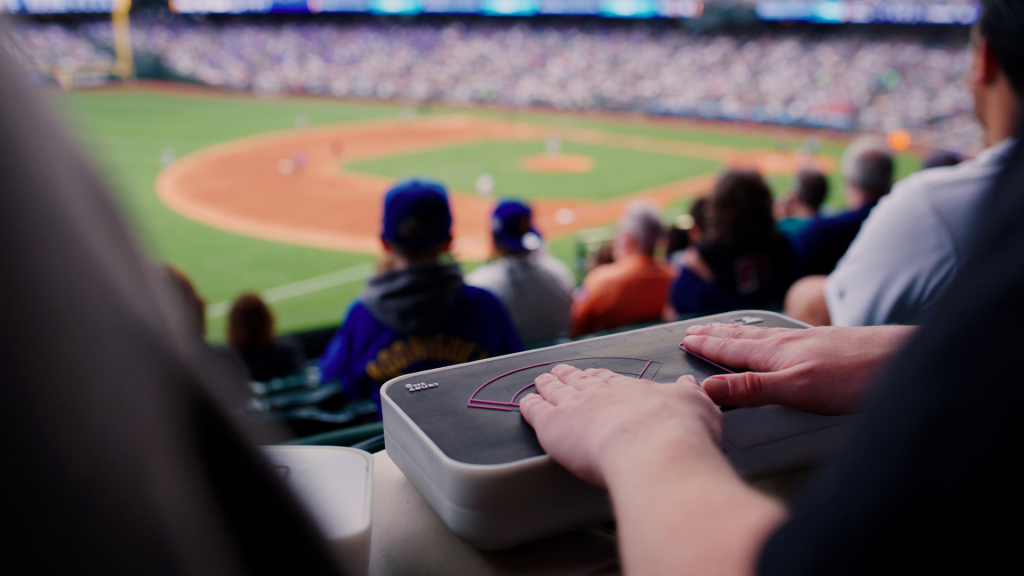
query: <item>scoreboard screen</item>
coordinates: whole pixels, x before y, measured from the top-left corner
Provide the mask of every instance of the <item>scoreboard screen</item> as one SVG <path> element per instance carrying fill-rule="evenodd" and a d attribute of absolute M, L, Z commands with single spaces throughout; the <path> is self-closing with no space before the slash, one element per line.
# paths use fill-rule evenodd
<path fill-rule="evenodd" d="M 928 2 L 911 2 L 896 0 L 885 3 L 871 3 L 854 0 L 849 1 L 833 0 L 763 0 L 756 5 L 755 11 L 759 19 L 773 21 L 798 21 L 820 23 L 902 24 L 957 25 L 972 25 L 981 16 L 981 3 L 954 2 L 949 0 L 936 0 Z"/>
<path fill-rule="evenodd" d="M 704 2 L 697 0 L 170 0 L 171 9 L 179 13 L 364 13 L 387 14 L 472 14 L 502 16 L 566 15 L 623 18 L 694 18 L 703 12 Z"/>
<path fill-rule="evenodd" d="M 0 0 L 0 13 L 19 14 L 58 14 L 89 13 L 94 14 L 111 13 L 119 3 L 115 0 Z"/>

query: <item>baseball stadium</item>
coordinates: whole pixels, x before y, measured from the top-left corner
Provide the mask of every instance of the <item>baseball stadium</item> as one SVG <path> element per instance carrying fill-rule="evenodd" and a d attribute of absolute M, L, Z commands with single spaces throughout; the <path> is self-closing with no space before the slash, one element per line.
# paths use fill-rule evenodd
<path fill-rule="evenodd" d="M 647 197 L 666 210 L 665 220 L 685 212 L 693 198 L 709 191 L 719 170 L 734 165 L 761 167 L 780 191 L 787 190 L 800 160 L 796 149 L 807 139 L 805 132 L 693 124 L 683 121 L 666 125 L 612 114 L 592 116 L 537 110 L 510 115 L 500 110 L 436 107 L 425 110 L 385 103 L 329 101 L 307 97 L 259 98 L 186 87 L 147 86 L 117 87 L 54 95 L 57 104 L 76 123 L 99 161 L 118 183 L 124 202 L 156 254 L 187 272 L 207 299 L 210 337 L 222 340 L 228 301 L 244 291 L 265 291 L 282 330 L 291 332 L 336 325 L 373 271 L 378 252 L 382 196 L 392 182 L 413 175 L 435 178 L 451 187 L 456 256 L 470 267 L 490 256 L 489 212 L 499 197 L 521 198 L 533 203 L 537 224 L 555 255 L 573 265 L 584 234 L 615 223 L 629 201 Z M 843 148 L 842 137 L 830 134 L 812 162 L 834 169 Z M 493 177 L 493 189 L 482 195 L 476 185 L 483 174 Z M 913 171 L 920 162 L 910 154 L 901 159 L 901 170 Z M 842 205 L 838 186 L 830 202 Z"/>
<path fill-rule="evenodd" d="M 53 565 L 123 574 L 160 563 L 166 573 L 314 571 L 326 574 L 912 573 L 962 563 L 971 547 L 943 547 L 1006 476 L 993 463 L 981 477 L 915 491 L 914 478 L 931 471 L 924 447 L 915 466 L 902 451 L 926 437 L 900 428 L 907 444 L 873 446 L 886 400 L 933 393 L 908 381 L 952 377 L 939 334 L 986 355 L 1002 347 L 986 337 L 960 343 L 940 318 L 967 323 L 955 295 L 1010 290 L 1014 265 L 984 267 L 982 245 L 1014 211 L 997 189 L 1018 178 L 1011 160 L 1024 92 L 1024 4 L 1013 0 L 0 0 L 4 85 L 12 86 L 1 125 L 10 186 L 9 276 L 15 285 L 0 318 L 39 355 L 74 370 L 86 384 L 67 419 L 49 396 L 11 426 L 52 421 L 53 431 L 81 420 L 83 450 L 114 460 L 161 451 L 190 463 L 189 449 L 203 452 L 202 478 L 191 476 L 166 489 L 203 495 L 177 500 L 181 515 L 111 520 Z M 203 528 L 115 561 L 103 556 L 104 539 L 132 534 L 131 521 L 157 528 L 164 521 Z M 683 437 L 712 439 L 679 453 L 716 471 L 713 491 L 657 450 Z M 916 402 L 920 426 L 952 423 L 953 395 Z M 258 479 L 244 498 L 283 505 L 212 501 L 221 495 L 198 486 Z M 739 532 L 729 548 L 686 516 L 712 515 Z M 875 522 L 880 534 L 919 531 L 897 552 L 860 533 Z M 137 444 L 88 446 L 108 423 Z M 33 335 L 102 325 L 78 344 Z M 924 511 L 921 498 L 951 502 L 946 521 Z M 867 473 L 864 454 L 877 454 L 884 479 Z M 869 489 L 837 504 L 855 476 Z M 643 494 L 680 508 L 670 521 Z M 19 359 L 5 373 L 43 379 Z M 115 498 L 143 498 L 145 477 Z M 72 508 L 76 527 L 92 526 L 88 509 Z M 843 565 L 848 537 L 864 557 Z M 34 213 L 54 213 L 52 224 L 29 226 Z M 955 444 L 965 461 L 982 458 L 970 445 Z M 743 502 L 702 511 L 695 502 Z M 680 534 L 678 551 L 655 532 Z"/>

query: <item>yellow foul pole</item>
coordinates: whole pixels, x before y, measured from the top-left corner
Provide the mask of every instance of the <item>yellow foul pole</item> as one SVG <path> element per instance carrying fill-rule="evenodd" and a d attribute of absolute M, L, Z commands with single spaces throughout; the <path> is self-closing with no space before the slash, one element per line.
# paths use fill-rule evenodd
<path fill-rule="evenodd" d="M 134 79 L 135 75 L 130 29 L 130 18 L 131 0 L 115 0 L 112 12 L 112 20 L 116 61 L 115 68 L 115 74 L 122 80 Z"/>

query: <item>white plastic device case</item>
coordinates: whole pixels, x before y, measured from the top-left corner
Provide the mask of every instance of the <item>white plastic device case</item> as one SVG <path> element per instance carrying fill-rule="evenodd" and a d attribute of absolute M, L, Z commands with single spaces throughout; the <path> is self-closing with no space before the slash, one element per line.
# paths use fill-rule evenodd
<path fill-rule="evenodd" d="M 373 459 L 367 452 L 350 448 L 311 446 L 271 446 L 263 449 L 266 456 L 279 471 L 287 484 L 297 495 L 325 536 L 347 575 L 366 576 L 369 572 Z"/>
<path fill-rule="evenodd" d="M 804 328 L 808 326 L 778 314 L 758 311 L 741 311 L 659 326 L 400 377 L 387 382 L 381 390 L 386 448 L 389 455 L 451 530 L 475 547 L 487 550 L 504 549 L 612 519 L 608 494 L 576 479 L 544 454 L 518 412 L 491 414 L 491 420 L 482 420 L 484 411 L 451 410 L 451 401 L 460 400 L 472 391 L 472 384 L 514 367 L 550 360 L 519 378 L 529 384 L 535 372 L 548 370 L 553 362 L 619 363 L 617 372 L 638 376 L 640 361 L 607 355 L 632 353 L 658 345 L 659 351 L 643 370 L 657 364 L 659 369 L 644 376 L 657 382 L 673 382 L 680 374 L 693 373 L 700 379 L 718 371 L 677 349 L 689 326 L 716 323 L 747 323 L 764 326 Z M 776 406 L 730 410 L 724 414 L 723 450 L 740 475 L 752 481 L 821 462 L 837 444 L 850 417 L 825 417 Z M 489 448 L 483 438 L 502 426 L 527 427 L 526 431 L 510 428 L 510 450 Z M 481 437 L 483 453 L 475 453 L 447 436 L 463 428 L 468 438 Z M 433 402 L 438 390 L 456 388 L 455 397 L 436 396 L 437 405 L 421 411 L 420 404 Z M 497 417 L 519 419 L 517 423 L 498 421 Z M 448 454 L 435 439 L 447 444 Z M 492 457 L 493 452 L 511 452 Z"/>

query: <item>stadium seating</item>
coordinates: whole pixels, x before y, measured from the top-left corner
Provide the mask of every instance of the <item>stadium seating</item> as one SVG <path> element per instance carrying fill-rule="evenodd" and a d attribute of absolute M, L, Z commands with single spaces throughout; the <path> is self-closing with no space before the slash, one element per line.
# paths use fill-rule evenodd
<path fill-rule="evenodd" d="M 4 44 L 26 69 L 43 78 L 53 78 L 65 85 L 97 84 L 106 80 L 110 75 L 114 62 L 114 57 L 109 51 L 96 45 L 86 37 L 76 33 L 75 29 L 54 23 L 22 25 L 11 27 L 14 35 L 12 42 Z"/>
<path fill-rule="evenodd" d="M 977 141 L 979 131 L 961 78 L 968 65 L 966 29 L 959 27 L 937 31 L 903 27 L 884 30 L 856 28 L 781 28 L 693 33 L 663 22 L 613 23 L 592 20 L 582 23 L 470 19 L 444 22 L 265 18 L 209 21 L 143 15 L 133 18 L 133 43 L 137 56 L 155 55 L 172 74 L 214 86 L 271 93 L 304 93 L 417 102 L 551 107 L 572 110 L 604 109 L 885 132 L 896 129 L 912 129 L 918 142 L 946 148 Z M 20 24 L 22 37 L 87 38 L 98 46 L 112 47 L 111 25 L 103 20 L 76 26 Z M 57 58 L 37 41 L 25 44 L 35 60 L 50 61 Z M 92 60 L 94 51 L 79 49 L 60 58 Z"/>

